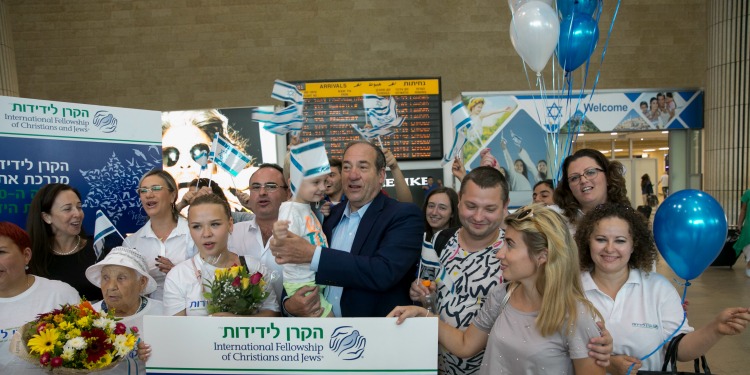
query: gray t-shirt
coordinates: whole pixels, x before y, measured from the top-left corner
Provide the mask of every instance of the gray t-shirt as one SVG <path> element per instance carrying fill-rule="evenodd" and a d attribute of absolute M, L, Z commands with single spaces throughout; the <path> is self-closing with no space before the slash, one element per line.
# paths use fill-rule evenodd
<path fill-rule="evenodd" d="M 578 318 L 574 329 L 567 334 L 557 332 L 547 337 L 542 337 L 535 324 L 538 312 L 528 313 L 517 310 L 508 303 L 501 314 L 500 307 L 506 292 L 506 284 L 501 284 L 491 290 L 489 297 L 473 321 L 475 326 L 489 335 L 484 357 L 481 367 L 481 374 L 526 374 L 530 375 L 543 374 L 574 374 L 573 367 L 571 359 L 586 358 L 588 354 L 587 344 L 591 338 L 601 336 L 595 320 L 583 304 L 579 303 L 577 307 Z"/>

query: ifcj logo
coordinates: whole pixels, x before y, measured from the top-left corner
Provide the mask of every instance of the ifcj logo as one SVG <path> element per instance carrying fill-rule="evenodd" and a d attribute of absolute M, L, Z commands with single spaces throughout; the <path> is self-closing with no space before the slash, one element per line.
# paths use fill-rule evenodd
<path fill-rule="evenodd" d="M 106 111 L 97 111 L 93 119 L 93 124 L 103 132 L 106 133 L 111 133 L 115 131 L 117 127 L 117 119 L 110 113 Z"/>
<path fill-rule="evenodd" d="M 329 346 L 339 357 L 345 360 L 355 360 L 360 358 L 363 356 L 366 344 L 366 338 L 360 335 L 359 331 L 350 326 L 342 326 L 335 329 L 332 334 L 330 339 Z"/>

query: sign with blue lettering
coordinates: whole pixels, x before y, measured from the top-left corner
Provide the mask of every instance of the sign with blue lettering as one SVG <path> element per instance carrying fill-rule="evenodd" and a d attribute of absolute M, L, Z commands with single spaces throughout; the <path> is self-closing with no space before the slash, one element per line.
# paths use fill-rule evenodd
<path fill-rule="evenodd" d="M 152 346 L 152 354 L 146 365 L 148 374 L 298 374 L 308 372 L 346 374 L 437 374 L 437 318 L 409 319 L 401 325 L 396 325 L 395 318 L 296 318 L 292 319 L 221 317 L 169 317 L 145 316 L 144 321 L 143 340 Z"/>
<path fill-rule="evenodd" d="M 30 202 L 41 186 L 51 183 L 66 183 L 80 190 L 85 217 L 84 226 L 86 232 L 93 235 L 96 210 L 101 209 L 122 233 L 134 232 L 149 219 L 141 209 L 136 189 L 140 176 L 151 169 L 162 166 L 160 112 L 0 96 L 0 213 L 3 219 L 25 228 Z"/>

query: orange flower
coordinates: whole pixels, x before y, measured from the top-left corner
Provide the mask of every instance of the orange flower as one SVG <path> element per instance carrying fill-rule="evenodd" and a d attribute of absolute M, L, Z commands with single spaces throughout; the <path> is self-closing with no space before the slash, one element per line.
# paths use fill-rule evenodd
<path fill-rule="evenodd" d="M 91 302 L 83 300 L 79 305 L 79 309 L 80 311 L 79 316 L 83 317 L 88 315 L 91 314 L 95 314 L 95 311 L 93 307 L 90 303 Z"/>

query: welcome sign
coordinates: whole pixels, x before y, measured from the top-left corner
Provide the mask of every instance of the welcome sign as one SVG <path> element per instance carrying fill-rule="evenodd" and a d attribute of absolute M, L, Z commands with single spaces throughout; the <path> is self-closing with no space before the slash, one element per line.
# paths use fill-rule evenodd
<path fill-rule="evenodd" d="M 410 318 L 401 325 L 395 325 L 396 318 L 282 318 L 192 317 L 167 317 L 145 316 L 143 340 L 152 346 L 152 354 L 146 365 L 148 374 L 295 374 L 318 373 L 355 374 L 437 374 L 437 318 Z"/>

